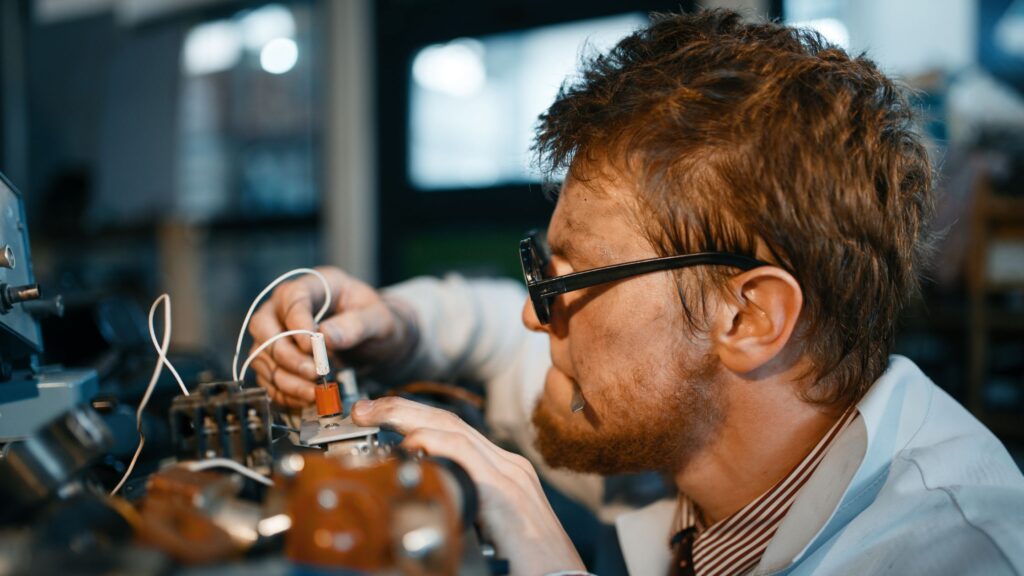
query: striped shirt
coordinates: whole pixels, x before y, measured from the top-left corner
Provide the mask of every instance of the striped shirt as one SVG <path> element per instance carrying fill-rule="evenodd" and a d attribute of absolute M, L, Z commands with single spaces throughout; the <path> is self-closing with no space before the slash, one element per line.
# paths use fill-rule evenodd
<path fill-rule="evenodd" d="M 675 520 L 673 546 L 687 529 L 694 528 L 697 536 L 692 542 L 692 567 L 687 560 L 682 560 L 679 566 L 672 566 L 672 573 L 692 573 L 698 576 L 733 576 L 747 573 L 757 565 L 780 524 L 793 503 L 798 492 L 815 470 L 834 441 L 858 415 L 856 407 L 851 407 L 839 419 L 804 459 L 786 476 L 762 495 L 729 517 L 705 529 L 694 503 L 687 497 L 680 495 Z"/>

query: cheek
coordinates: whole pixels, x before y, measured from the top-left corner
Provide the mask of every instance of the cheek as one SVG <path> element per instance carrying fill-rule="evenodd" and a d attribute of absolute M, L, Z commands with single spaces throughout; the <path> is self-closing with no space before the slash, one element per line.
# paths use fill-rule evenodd
<path fill-rule="evenodd" d="M 587 395 L 601 394 L 610 389 L 621 391 L 628 387 L 624 383 L 643 385 L 668 369 L 678 352 L 680 322 L 678 306 L 664 296 L 659 298 L 651 296 L 665 294 L 665 286 L 655 282 L 638 282 L 638 277 L 632 290 L 609 291 L 573 316 L 570 322 L 569 352 L 581 387 Z"/>

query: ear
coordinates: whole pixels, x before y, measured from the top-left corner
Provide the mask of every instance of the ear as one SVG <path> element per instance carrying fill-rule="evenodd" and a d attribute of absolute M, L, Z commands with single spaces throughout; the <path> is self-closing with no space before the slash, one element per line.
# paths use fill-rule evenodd
<path fill-rule="evenodd" d="M 802 290 L 794 277 L 780 267 L 764 266 L 743 273 L 731 278 L 728 289 L 731 297 L 724 300 L 717 309 L 712 329 L 713 344 L 723 365 L 735 373 L 742 374 L 749 373 L 768 364 L 780 355 L 790 340 L 798 321 L 803 302 Z"/>

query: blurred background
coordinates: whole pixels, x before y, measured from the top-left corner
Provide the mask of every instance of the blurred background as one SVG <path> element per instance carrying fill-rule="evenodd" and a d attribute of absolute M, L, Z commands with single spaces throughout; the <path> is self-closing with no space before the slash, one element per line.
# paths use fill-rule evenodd
<path fill-rule="evenodd" d="M 121 338 L 157 294 L 168 290 L 174 298 L 173 350 L 189 350 L 226 367 L 245 309 L 261 287 L 286 269 L 331 262 L 381 286 L 417 274 L 519 275 L 515 244 L 526 229 L 544 225 L 551 211 L 528 153 L 536 120 L 582 55 L 608 47 L 658 11 L 723 6 L 817 30 L 853 53 L 863 52 L 912 87 L 941 177 L 940 225 L 946 230 L 926 292 L 905 317 L 898 348 L 989 425 L 1019 454 L 1024 431 L 1024 0 L 739 0 L 722 2 L 607 0 L 376 0 L 8 0 L 0 3 L 0 168 L 25 195 L 37 277 L 47 291 L 64 293 L 70 314 L 87 310 L 97 327 L 96 342 L 73 342 L 56 361 L 87 361 L 106 340 Z M 100 304 L 127 301 L 138 307 L 108 305 L 106 320 L 94 321 Z"/>

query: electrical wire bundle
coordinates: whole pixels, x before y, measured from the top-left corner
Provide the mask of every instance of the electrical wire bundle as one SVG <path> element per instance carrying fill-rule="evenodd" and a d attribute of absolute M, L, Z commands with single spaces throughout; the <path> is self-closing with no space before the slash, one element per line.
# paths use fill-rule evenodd
<path fill-rule="evenodd" d="M 157 361 L 152 375 L 136 411 L 137 430 L 139 435 L 139 443 L 125 472 L 118 484 L 111 490 L 110 495 L 114 496 L 119 492 L 132 473 L 146 441 L 142 425 L 142 414 L 150 399 L 164 367 L 168 369 L 184 394 L 189 396 L 189 391 L 167 356 L 171 335 L 171 305 L 170 296 L 164 293 L 153 302 L 148 315 L 148 327 L 152 343 L 157 353 Z M 249 366 L 254 359 L 280 339 L 301 334 L 323 338 L 320 333 L 309 330 L 289 330 L 277 334 L 253 350 L 238 370 L 238 363 L 244 338 L 249 322 L 257 307 L 268 294 L 282 282 L 293 277 L 307 274 L 315 276 L 322 282 L 325 290 L 324 303 L 314 317 L 314 323 L 318 324 L 330 308 L 331 300 L 330 286 L 323 274 L 313 268 L 297 268 L 279 276 L 264 288 L 253 301 L 243 321 L 236 344 L 232 364 L 232 378 L 238 382 L 243 382 Z M 271 485 L 270 479 L 228 459 L 219 458 L 184 464 L 192 471 L 218 467 L 226 467 L 264 484 Z M 158 343 L 153 320 L 161 303 L 163 303 L 164 327 L 162 337 Z"/>

